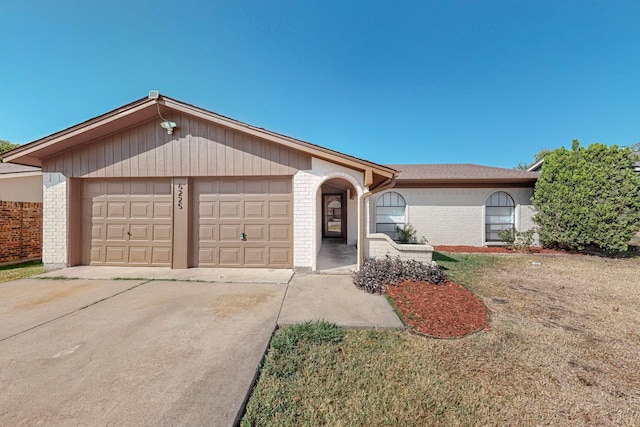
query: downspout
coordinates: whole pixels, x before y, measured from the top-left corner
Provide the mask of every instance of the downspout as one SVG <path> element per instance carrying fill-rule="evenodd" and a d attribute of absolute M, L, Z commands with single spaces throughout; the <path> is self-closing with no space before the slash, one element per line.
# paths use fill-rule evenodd
<path fill-rule="evenodd" d="M 364 259 L 364 244 L 365 232 L 364 234 L 365 226 L 365 213 L 364 211 L 365 199 L 369 197 L 374 194 L 384 191 L 395 186 L 396 178 L 396 174 L 382 184 L 374 189 L 363 194 L 362 195 L 359 202 L 360 218 L 361 227 L 359 228 L 358 245 L 358 260 L 357 264 L 358 268 L 363 265 Z"/>

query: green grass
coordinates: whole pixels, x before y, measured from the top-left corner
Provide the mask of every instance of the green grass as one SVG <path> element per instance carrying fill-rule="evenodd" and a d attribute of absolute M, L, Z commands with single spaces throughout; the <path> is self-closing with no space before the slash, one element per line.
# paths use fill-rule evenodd
<path fill-rule="evenodd" d="M 447 253 L 433 252 L 433 260 L 443 267 L 448 278 L 453 281 L 468 287 L 471 287 L 478 274 L 485 269 L 494 267 L 499 257 L 494 255 L 484 254 L 467 254 Z"/>
<path fill-rule="evenodd" d="M 0 283 L 16 280 L 29 277 L 38 274 L 44 273 L 45 271 L 41 262 L 29 262 L 25 263 L 0 267 Z"/>

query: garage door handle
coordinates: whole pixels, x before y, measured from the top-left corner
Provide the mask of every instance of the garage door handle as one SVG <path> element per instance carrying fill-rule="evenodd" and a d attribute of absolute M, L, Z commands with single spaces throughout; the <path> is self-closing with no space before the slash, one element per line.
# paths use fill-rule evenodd
<path fill-rule="evenodd" d="M 128 236 L 130 236 L 131 238 L 132 234 L 128 231 L 127 232 Z"/>

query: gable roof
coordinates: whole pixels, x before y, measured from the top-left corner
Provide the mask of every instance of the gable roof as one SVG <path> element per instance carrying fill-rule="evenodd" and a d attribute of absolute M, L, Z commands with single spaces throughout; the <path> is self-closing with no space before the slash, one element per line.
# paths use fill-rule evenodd
<path fill-rule="evenodd" d="M 180 101 L 161 95 L 157 99 L 143 98 L 45 137 L 24 145 L 4 154 L 2 158 L 6 161 L 33 166 L 41 166 L 43 159 L 58 153 L 123 130 L 156 117 L 160 120 L 159 116 L 174 111 L 180 112 L 222 126 L 278 144 L 301 151 L 314 157 L 364 172 L 366 185 L 374 188 L 397 175 L 397 171 L 389 167 L 378 164 L 261 128 L 256 127 Z"/>
<path fill-rule="evenodd" d="M 0 175 L 10 174 L 29 173 L 37 173 L 42 171 L 39 167 L 27 166 L 18 164 L 8 163 L 0 163 Z"/>
<path fill-rule="evenodd" d="M 492 184 L 505 184 L 534 185 L 540 173 L 527 171 L 470 164 L 395 164 L 387 166 L 400 171 L 400 175 L 396 179 L 398 186 L 425 185 L 440 185 L 471 184 L 477 185 Z"/>

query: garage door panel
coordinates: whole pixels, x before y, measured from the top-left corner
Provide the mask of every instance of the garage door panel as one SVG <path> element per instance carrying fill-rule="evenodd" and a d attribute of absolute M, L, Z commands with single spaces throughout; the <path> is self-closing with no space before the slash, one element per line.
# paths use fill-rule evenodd
<path fill-rule="evenodd" d="M 107 191 L 109 195 L 122 195 L 126 194 L 125 191 L 125 182 L 123 181 L 117 181 L 113 182 L 108 182 L 107 185 Z"/>
<path fill-rule="evenodd" d="M 96 239 L 101 240 L 105 239 L 106 234 L 105 230 L 106 228 L 105 224 L 97 224 L 91 226 L 91 239 Z"/>
<path fill-rule="evenodd" d="M 193 199 L 195 204 L 193 212 L 194 233 L 193 240 L 194 265 L 209 267 L 219 266 L 276 267 L 287 268 L 292 266 L 292 178 L 278 178 L 196 179 L 193 185 Z M 239 240 L 242 232 L 247 238 L 243 241 Z"/>
<path fill-rule="evenodd" d="M 155 241 L 160 241 L 171 242 L 172 238 L 172 229 L 170 224 L 163 225 L 155 224 L 153 226 L 153 235 L 152 239 Z"/>
<path fill-rule="evenodd" d="M 128 263 L 131 264 L 148 264 L 150 260 L 150 254 L 151 248 L 147 246 L 129 246 Z"/>
<path fill-rule="evenodd" d="M 292 193 L 292 183 L 290 179 L 273 179 L 269 181 L 270 184 L 269 189 L 269 193 L 273 195 L 276 194 L 287 194 L 287 195 Z"/>
<path fill-rule="evenodd" d="M 124 264 L 126 260 L 127 248 L 123 246 L 107 246 L 105 253 L 106 256 L 105 263 L 111 263 Z"/>
<path fill-rule="evenodd" d="M 142 240 L 146 241 L 151 240 L 150 225 L 146 224 L 131 224 L 129 227 L 129 241 L 138 241 Z"/>
<path fill-rule="evenodd" d="M 290 220 L 292 211 L 291 206 L 291 202 L 284 200 L 278 200 L 274 201 L 269 201 L 269 218 L 274 219 L 285 219 Z"/>
<path fill-rule="evenodd" d="M 171 219 L 172 215 L 172 204 L 169 202 L 153 202 L 153 213 L 152 217 L 155 219 Z"/>
<path fill-rule="evenodd" d="M 90 258 L 91 262 L 101 263 L 105 263 L 104 252 L 104 248 L 102 247 L 92 247 L 90 253 Z"/>
<path fill-rule="evenodd" d="M 104 184 L 103 182 L 93 181 L 88 181 L 87 183 L 86 181 L 83 189 L 83 193 L 85 197 L 89 197 L 102 194 L 104 192 L 103 189 Z"/>
<path fill-rule="evenodd" d="M 237 200 L 231 201 L 225 201 L 227 200 L 219 202 L 219 216 L 221 220 L 237 219 L 235 220 L 241 219 L 241 202 Z"/>
<path fill-rule="evenodd" d="M 171 262 L 171 249 L 169 248 L 152 247 L 152 258 L 151 262 L 154 264 L 163 264 Z"/>
<path fill-rule="evenodd" d="M 153 194 L 158 195 L 171 196 L 172 192 L 171 186 L 171 182 L 167 180 L 163 180 L 165 181 L 152 181 L 153 190 Z"/>
<path fill-rule="evenodd" d="M 102 202 L 96 202 L 91 205 L 90 204 L 89 209 L 84 209 L 84 217 L 88 216 L 87 215 L 99 218 L 103 218 L 106 217 L 106 203 Z M 86 203 L 85 206 L 89 206 Z"/>
<path fill-rule="evenodd" d="M 130 183 L 130 193 L 132 196 L 141 195 L 148 195 L 151 191 L 152 193 L 153 189 L 149 187 L 149 183 L 146 181 L 134 181 Z"/>
<path fill-rule="evenodd" d="M 272 266 L 281 266 L 285 267 L 289 266 L 292 258 L 292 251 L 290 247 L 281 248 L 275 247 L 270 247 L 269 250 L 269 264 Z"/>
<path fill-rule="evenodd" d="M 219 237 L 220 235 L 219 242 L 235 242 L 239 241 L 239 237 L 241 232 L 239 224 L 219 224 Z"/>
<path fill-rule="evenodd" d="M 244 248 L 244 264 L 247 265 L 259 267 L 267 265 L 266 251 L 264 247 L 258 248 Z"/>
<path fill-rule="evenodd" d="M 269 240 L 277 242 L 292 242 L 291 229 L 291 225 L 287 224 L 269 224 Z"/>
<path fill-rule="evenodd" d="M 262 201 L 244 201 L 244 219 L 266 219 L 266 202 Z"/>
<path fill-rule="evenodd" d="M 217 247 L 215 248 L 201 248 L 198 253 L 198 261 L 199 261 L 198 265 L 207 267 L 210 266 L 215 266 L 218 264 L 216 255 Z"/>
<path fill-rule="evenodd" d="M 150 208 L 150 202 L 130 202 L 130 218 L 136 218 L 147 219 L 151 217 Z"/>
<path fill-rule="evenodd" d="M 261 179 L 246 179 L 244 183 L 244 194 L 267 194 L 269 191 L 268 185 L 268 181 Z"/>
<path fill-rule="evenodd" d="M 121 224 L 106 224 L 106 240 L 113 241 L 117 240 L 124 241 L 126 232 L 125 231 L 125 225 Z"/>
<path fill-rule="evenodd" d="M 236 195 L 244 192 L 242 180 L 219 180 L 219 194 L 224 195 L 226 194 L 231 195 Z"/>
<path fill-rule="evenodd" d="M 217 203 L 214 201 L 200 201 L 199 208 L 198 208 L 200 219 L 213 219 L 217 218 Z"/>
<path fill-rule="evenodd" d="M 242 250 L 238 247 L 224 247 L 219 249 L 219 264 L 222 266 L 241 266 L 241 254 Z"/>
<path fill-rule="evenodd" d="M 217 241 L 217 232 L 216 234 L 217 225 L 200 225 L 199 230 L 199 236 L 201 243 L 203 240 L 212 241 Z"/>
<path fill-rule="evenodd" d="M 266 242 L 267 238 L 266 237 L 266 224 L 247 224 L 244 228 L 247 242 Z"/>
<path fill-rule="evenodd" d="M 83 243 L 87 249 L 83 253 L 82 263 L 96 265 L 147 265 L 170 266 L 172 246 L 172 200 L 170 180 L 134 180 L 129 181 L 123 180 L 84 180 L 82 195 L 83 229 Z"/>
<path fill-rule="evenodd" d="M 119 218 L 125 218 L 127 215 L 126 202 L 117 201 L 108 201 L 107 204 L 107 209 L 106 213 L 107 217 L 112 219 Z"/>

